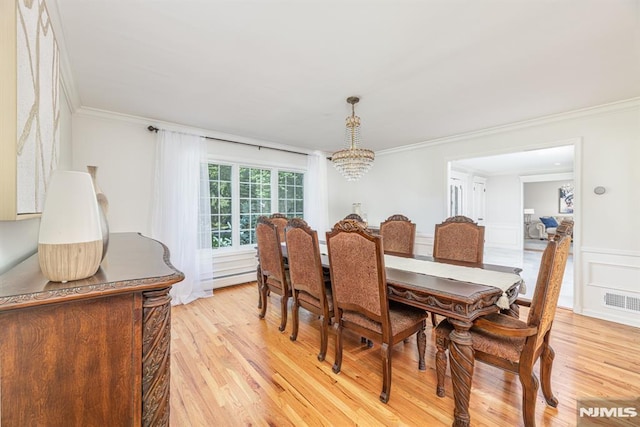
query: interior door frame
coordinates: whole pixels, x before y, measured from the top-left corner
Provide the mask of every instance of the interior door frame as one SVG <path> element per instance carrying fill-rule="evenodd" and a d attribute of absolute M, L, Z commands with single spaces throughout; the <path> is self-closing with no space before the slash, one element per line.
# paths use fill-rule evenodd
<path fill-rule="evenodd" d="M 571 145 L 574 147 L 573 162 L 573 170 L 574 192 L 577 196 L 574 201 L 573 258 L 573 275 L 574 279 L 573 294 L 573 311 L 577 313 L 582 313 L 583 309 L 583 289 L 581 264 L 582 262 L 581 239 L 582 209 L 582 161 L 583 141 L 582 137 L 568 138 L 570 139 L 559 140 L 527 146 L 515 147 L 506 147 L 502 150 L 457 157 L 450 157 L 445 159 L 445 170 L 447 174 L 445 181 L 446 190 L 447 197 L 445 211 L 448 211 L 450 202 L 449 197 L 449 181 L 452 171 L 452 165 L 455 161 L 479 157 L 492 156 L 517 152 L 538 150 L 548 148 Z M 521 182 L 520 189 L 520 231 L 519 236 L 524 246 L 524 213 L 523 188 Z"/>

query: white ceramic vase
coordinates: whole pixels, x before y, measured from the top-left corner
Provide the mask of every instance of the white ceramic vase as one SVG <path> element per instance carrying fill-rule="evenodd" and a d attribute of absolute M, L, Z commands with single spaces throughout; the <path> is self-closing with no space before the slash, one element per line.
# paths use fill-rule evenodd
<path fill-rule="evenodd" d="M 103 252 L 102 232 L 99 208 L 91 177 L 87 172 L 57 171 L 52 175 L 47 192 L 40 223 L 38 242 L 39 263 L 43 273 L 50 281 L 61 282 L 83 279 L 94 275 L 99 268 Z"/>

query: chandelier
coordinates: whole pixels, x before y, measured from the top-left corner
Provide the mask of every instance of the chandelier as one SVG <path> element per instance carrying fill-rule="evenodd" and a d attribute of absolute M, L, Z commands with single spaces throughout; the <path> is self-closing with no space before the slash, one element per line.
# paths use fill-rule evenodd
<path fill-rule="evenodd" d="M 345 141 L 348 148 L 337 151 L 332 155 L 331 160 L 338 171 L 349 181 L 356 181 L 362 177 L 372 166 L 375 156 L 374 151 L 367 149 L 359 148 L 360 140 L 360 118 L 355 115 L 355 104 L 359 102 L 359 97 L 352 97 L 347 98 L 347 102 L 352 105 L 352 115 L 346 118 Z"/>

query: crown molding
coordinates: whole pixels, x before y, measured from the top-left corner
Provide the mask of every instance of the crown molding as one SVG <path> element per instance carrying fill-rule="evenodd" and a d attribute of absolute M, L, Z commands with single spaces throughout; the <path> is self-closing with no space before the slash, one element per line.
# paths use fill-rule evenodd
<path fill-rule="evenodd" d="M 513 131 L 530 127 L 566 120 L 634 108 L 640 106 L 640 97 L 636 97 L 629 99 L 557 114 L 549 115 L 541 117 L 488 128 L 482 130 L 444 137 L 422 142 L 384 150 L 377 151 L 375 156 L 391 154 L 455 142 L 496 134 Z"/>
<path fill-rule="evenodd" d="M 61 21 L 58 4 L 58 0 L 47 0 L 46 5 L 49 16 L 51 22 L 58 46 L 59 54 L 59 62 L 62 90 L 73 113 L 80 108 L 82 103 L 75 82 L 71 66 L 68 57 L 65 39 L 64 35 L 64 31 L 61 25 Z"/>

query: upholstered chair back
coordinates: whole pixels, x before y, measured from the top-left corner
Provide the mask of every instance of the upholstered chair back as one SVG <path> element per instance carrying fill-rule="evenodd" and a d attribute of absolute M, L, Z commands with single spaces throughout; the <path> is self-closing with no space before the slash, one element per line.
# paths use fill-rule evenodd
<path fill-rule="evenodd" d="M 275 284 L 279 283 L 281 287 L 285 287 L 287 283 L 283 260 L 279 234 L 275 224 L 268 217 L 260 217 L 257 222 L 256 229 L 256 236 L 258 248 L 258 254 L 262 275 L 266 277 L 270 284 Z"/>
<path fill-rule="evenodd" d="M 529 326 L 537 326 L 538 330 L 535 338 L 535 342 L 530 345 L 537 349 L 542 345 L 545 336 L 550 329 L 554 318 L 570 247 L 571 242 L 571 238 L 563 229 L 563 234 L 557 233 L 555 239 L 549 242 L 542 256 L 541 262 L 535 289 L 531 304 L 527 322 Z"/>
<path fill-rule="evenodd" d="M 336 224 L 332 230 L 327 233 L 327 242 L 330 262 L 332 288 L 334 295 L 334 309 L 339 309 L 345 312 L 355 312 L 360 313 L 378 322 L 383 322 L 383 314 L 388 315 L 388 303 L 386 297 L 386 278 L 380 236 L 373 236 L 362 224 L 355 220 L 343 220 Z"/>
<path fill-rule="evenodd" d="M 303 219 L 299 218 L 295 218 L 290 220 L 285 230 L 290 277 L 292 286 L 297 290 L 306 292 L 318 299 L 321 299 L 325 291 L 323 274 L 318 241 L 317 232 L 311 229 Z"/>
<path fill-rule="evenodd" d="M 285 228 L 288 222 L 287 216 L 281 213 L 273 213 L 270 217 L 271 222 L 275 225 L 278 231 L 281 243 L 285 241 Z"/>
<path fill-rule="evenodd" d="M 456 216 L 446 219 L 443 223 L 435 225 L 435 232 L 433 254 L 434 258 L 447 260 L 460 261 L 474 263 L 482 263 L 483 259 L 484 241 L 484 234 L 485 230 L 484 226 L 480 226 L 471 219 L 465 216 Z"/>
<path fill-rule="evenodd" d="M 385 252 L 389 251 L 408 255 L 412 255 L 414 251 L 415 235 L 416 225 L 409 220 L 406 216 L 398 214 L 391 216 L 380 225 L 380 234 L 383 238 L 383 247 Z"/>

